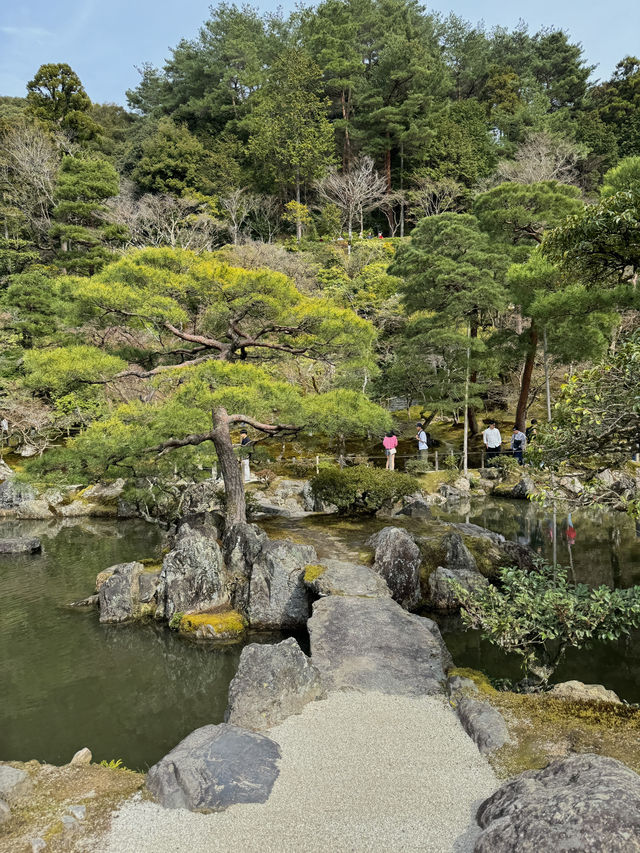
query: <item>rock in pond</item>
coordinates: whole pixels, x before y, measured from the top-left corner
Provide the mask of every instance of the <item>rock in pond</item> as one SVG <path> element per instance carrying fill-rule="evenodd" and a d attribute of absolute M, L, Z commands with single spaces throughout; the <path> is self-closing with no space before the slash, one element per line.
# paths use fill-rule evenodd
<path fill-rule="evenodd" d="M 112 573 L 101 585 L 98 593 L 100 612 L 100 622 L 124 622 L 139 616 L 139 578 L 144 570 L 144 564 L 134 561 L 112 567 Z"/>
<path fill-rule="evenodd" d="M 249 644 L 243 649 L 237 672 L 229 687 L 229 702 L 225 718 L 227 722 L 257 731 L 263 730 L 279 723 L 293 714 L 298 714 L 307 703 L 322 697 L 324 693 L 319 672 L 309 659 L 302 651 L 294 638 L 289 638 L 277 644 Z"/>
<path fill-rule="evenodd" d="M 267 800 L 279 772 L 278 765 L 280 750 L 278 744 L 263 735 L 225 723 L 218 725 L 208 725 L 194 731 L 149 770 L 147 778 L 147 787 L 156 800 L 166 808 L 182 808 L 205 813 L 221 811 L 237 803 L 261 803 Z"/>
<path fill-rule="evenodd" d="M 467 696 L 466 696 L 457 701 L 456 711 L 464 729 L 476 744 L 480 752 L 484 754 L 494 751 L 500 748 L 510 740 L 506 724 L 501 714 L 489 703 Z"/>
<path fill-rule="evenodd" d="M 385 580 L 391 592 L 393 599 L 406 609 L 416 607 L 420 600 L 420 567 L 421 559 L 420 550 L 409 533 L 405 529 L 394 527 L 386 527 L 371 537 L 367 544 L 375 549 L 373 569 Z"/>
<path fill-rule="evenodd" d="M 92 754 L 88 747 L 83 747 L 74 754 L 70 762 L 71 765 L 87 765 L 91 764 L 92 758 Z"/>
<path fill-rule="evenodd" d="M 318 596 L 333 595 L 345 595 L 367 597 L 390 597 L 390 591 L 386 581 L 369 566 L 336 560 L 326 560 L 321 564 L 316 565 L 312 564 L 305 567 L 304 581 L 307 587 Z"/>
<path fill-rule="evenodd" d="M 41 551 L 41 541 L 36 537 L 30 538 L 11 538 L 0 540 L 0 554 L 35 553 Z"/>
<path fill-rule="evenodd" d="M 305 568 L 308 564 L 315 563 L 317 559 L 315 550 L 310 546 L 301 545 L 288 540 L 265 540 L 253 564 L 249 588 L 248 614 L 250 625 L 255 628 L 266 630 L 291 629 L 304 627 L 309 615 L 309 600 L 303 577 Z"/>
<path fill-rule="evenodd" d="M 614 691 L 606 689 L 603 685 L 597 684 L 586 684 L 579 681 L 574 680 L 556 684 L 549 690 L 548 694 L 550 697 L 575 701 L 600 702 L 607 702 L 617 704 L 621 704 L 621 700 Z"/>
<path fill-rule="evenodd" d="M 215 539 L 198 529 L 193 529 L 187 524 L 183 524 L 179 529 L 173 548 L 164 558 L 158 584 L 156 617 L 169 620 L 178 612 L 192 611 L 196 612 L 212 610 L 218 607 L 229 603 L 229 595 L 226 586 L 226 578 L 221 549 Z"/>
<path fill-rule="evenodd" d="M 346 688 L 379 691 L 384 693 L 409 696 L 441 694 L 444 679 L 443 662 L 440 642 L 429 629 L 430 621 L 408 613 L 398 604 L 389 598 L 362 598 L 332 595 L 320 599 L 313 605 L 313 615 L 308 624 L 311 640 L 311 659 L 320 671 L 325 687 L 330 690 Z"/>
<path fill-rule="evenodd" d="M 543 770 L 525 772 L 505 784 L 478 808 L 477 819 L 483 830 L 475 845 L 474 853 L 611 853 L 638 853 L 640 849 L 640 776 L 615 759 L 588 753 L 571 755 L 551 763 Z"/>

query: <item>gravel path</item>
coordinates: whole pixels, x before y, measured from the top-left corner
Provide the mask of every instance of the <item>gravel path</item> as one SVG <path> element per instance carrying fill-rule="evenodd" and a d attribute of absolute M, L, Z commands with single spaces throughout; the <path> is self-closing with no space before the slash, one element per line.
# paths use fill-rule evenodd
<path fill-rule="evenodd" d="M 309 704 L 301 715 L 290 718 L 267 733 L 282 746 L 280 775 L 266 804 L 235 805 L 221 814 L 201 815 L 182 810 L 166 810 L 139 797 L 125 803 L 113 821 L 109 836 L 99 844 L 101 853 L 185 853 L 239 850 L 243 853 L 343 853 L 359 851 L 442 853 L 470 853 L 476 834 L 473 818 L 477 805 L 498 786 L 490 767 L 461 727 L 453 711 L 442 697 L 405 698 L 374 693 L 336 692 L 326 700 Z"/>

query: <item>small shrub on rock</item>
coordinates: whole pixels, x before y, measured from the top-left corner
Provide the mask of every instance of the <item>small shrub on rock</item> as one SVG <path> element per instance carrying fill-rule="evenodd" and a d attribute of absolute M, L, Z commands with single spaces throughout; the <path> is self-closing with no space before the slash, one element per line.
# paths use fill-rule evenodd
<path fill-rule="evenodd" d="M 420 488 L 417 482 L 411 475 L 360 465 L 343 469 L 333 468 L 323 470 L 311 480 L 312 491 L 316 499 L 324 503 L 335 505 L 341 514 L 373 514 L 384 505 L 416 492 Z"/>

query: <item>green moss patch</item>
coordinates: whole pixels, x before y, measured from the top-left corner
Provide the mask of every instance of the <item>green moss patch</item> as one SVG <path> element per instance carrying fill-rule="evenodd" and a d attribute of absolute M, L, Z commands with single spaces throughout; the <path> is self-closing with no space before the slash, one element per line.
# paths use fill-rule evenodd
<path fill-rule="evenodd" d="M 229 641 L 239 639 L 244 635 L 248 624 L 246 619 L 238 612 L 234 610 L 223 610 L 225 611 L 188 614 L 184 614 L 180 620 L 179 625 L 180 632 L 202 639 L 208 639 Z"/>
<path fill-rule="evenodd" d="M 305 567 L 304 580 L 305 583 L 311 583 L 316 580 L 323 575 L 326 571 L 326 567 L 320 565 L 314 564 L 310 564 Z"/>
<path fill-rule="evenodd" d="M 490 758 L 498 775 L 505 777 L 515 775 L 525 770 L 542 768 L 551 761 L 572 752 L 591 752 L 612 757 L 624 763 L 636 772 L 640 772 L 640 710 L 624 705 L 601 702 L 575 701 L 554 698 L 545 694 L 534 695 L 495 691 L 491 693 L 483 691 L 489 700 L 503 715 L 514 743 L 506 745 Z"/>

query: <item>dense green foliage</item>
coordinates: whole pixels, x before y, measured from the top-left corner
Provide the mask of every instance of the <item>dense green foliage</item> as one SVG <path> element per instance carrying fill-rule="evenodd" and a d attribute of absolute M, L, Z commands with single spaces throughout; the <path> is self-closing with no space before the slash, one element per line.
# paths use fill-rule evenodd
<path fill-rule="evenodd" d="M 327 468 L 320 471 L 310 482 L 315 497 L 326 504 L 335 505 L 341 514 L 373 514 L 385 505 L 394 503 L 403 497 L 418 491 L 418 482 L 410 475 L 364 466 L 355 466 L 346 468 Z"/>
<path fill-rule="evenodd" d="M 637 329 L 640 199 L 639 66 L 635 57 L 623 58 L 610 81 L 591 83 L 591 67 L 567 34 L 554 30 L 492 29 L 430 12 L 413 0 L 326 0 L 283 17 L 224 2 L 212 8 L 197 37 L 177 42 L 161 69 L 144 64 L 139 85 L 127 93 L 130 109 L 92 102 L 76 72 L 65 63 L 41 65 L 22 98 L 0 98 L 0 368 L 2 404 L 18 444 L 30 442 L 39 450 L 66 440 L 38 464 L 85 479 L 100 475 L 153 476 L 152 447 L 209 429 L 212 405 L 289 429 L 286 436 L 327 442 L 342 455 L 349 440 L 371 441 L 394 424 L 381 404 L 391 399 L 422 404 L 424 415 L 461 421 L 467 407 L 472 444 L 487 414 L 500 411 L 523 427 L 540 397 L 544 367 L 553 377 L 548 395 L 556 394 L 566 367 L 585 381 L 592 363 L 617 364 L 614 349 Z M 188 473 L 209 465 L 214 453 L 208 437 L 160 456 L 156 471 Z M 559 436 L 583 426 L 564 427 L 564 402 L 557 410 Z M 201 398 L 194 389 L 210 384 Z"/>
<path fill-rule="evenodd" d="M 455 582 L 451 582 L 460 601 L 462 620 L 467 627 L 480 630 L 485 638 L 502 649 L 520 655 L 525 673 L 538 684 L 546 684 L 569 648 L 580 648 L 592 641 L 612 641 L 629 634 L 640 625 L 640 587 L 613 589 L 607 586 L 591 588 L 584 584 L 574 584 L 568 580 L 567 569 L 539 563 L 535 570 L 529 571 L 513 568 L 502 568 L 499 573 L 499 586 L 490 584 L 468 591 Z"/>

